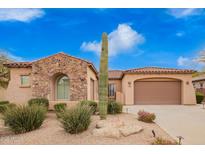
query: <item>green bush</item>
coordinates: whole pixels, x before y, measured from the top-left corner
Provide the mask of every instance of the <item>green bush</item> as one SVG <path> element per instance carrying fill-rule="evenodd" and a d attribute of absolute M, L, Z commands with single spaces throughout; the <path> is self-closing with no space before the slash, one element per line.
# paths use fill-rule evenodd
<path fill-rule="evenodd" d="M 54 108 L 56 112 L 60 112 L 65 111 L 65 110 L 67 106 L 67 104 L 65 103 L 58 103 L 54 105 Z"/>
<path fill-rule="evenodd" d="M 80 104 L 81 106 L 86 105 L 90 107 L 94 115 L 96 113 L 97 109 L 97 102 L 88 100 L 84 100 L 80 102 Z"/>
<path fill-rule="evenodd" d="M 107 110 L 108 114 L 117 114 L 122 113 L 122 111 L 123 105 L 121 103 L 111 100 L 109 100 L 108 105 L 108 106 Z"/>
<path fill-rule="evenodd" d="M 9 103 L 9 101 L 0 101 L 0 105 L 10 104 Z"/>
<path fill-rule="evenodd" d="M 0 104 L 0 113 L 4 113 L 8 108 L 11 108 L 16 107 L 16 104 L 12 103 L 8 104 Z"/>
<path fill-rule="evenodd" d="M 201 104 L 204 98 L 204 94 L 200 92 L 196 92 L 196 96 L 197 104 Z"/>
<path fill-rule="evenodd" d="M 60 118 L 61 118 L 62 113 L 66 110 L 67 104 L 65 103 L 57 103 L 59 104 L 55 104 L 54 107 L 56 114 L 57 117 Z"/>
<path fill-rule="evenodd" d="M 34 105 L 41 105 L 47 108 L 47 110 L 49 106 L 49 102 L 48 99 L 44 98 L 32 98 L 34 99 L 30 99 L 28 102 L 29 106 Z"/>
<path fill-rule="evenodd" d="M 3 118 L 5 125 L 9 127 L 13 132 L 17 134 L 19 133 L 23 133 L 31 131 L 36 129 L 40 127 L 42 124 L 44 120 L 46 115 L 46 111 L 44 107 L 35 105 L 29 106 L 25 106 L 19 106 L 11 108 L 9 108 L 4 112 L 3 117 Z"/>
<path fill-rule="evenodd" d="M 61 120 L 60 120 L 66 132 L 73 134 L 76 134 L 84 131 L 87 130 L 87 129 L 90 124 L 91 120 L 91 116 L 92 112 L 90 108 L 90 107 L 84 105 L 84 106 L 79 105 L 77 106 L 67 110 L 66 111 L 62 113 Z"/>
<path fill-rule="evenodd" d="M 143 111 L 139 111 L 138 114 L 138 120 L 141 121 L 149 123 L 153 122 L 156 118 L 156 115 L 154 113 L 150 113 L 142 110 Z"/>
<path fill-rule="evenodd" d="M 7 108 L 7 105 L 0 105 L 0 113 L 4 113 Z"/>
<path fill-rule="evenodd" d="M 17 107 L 17 105 L 13 103 L 10 103 L 6 106 L 9 108 L 13 108 Z"/>

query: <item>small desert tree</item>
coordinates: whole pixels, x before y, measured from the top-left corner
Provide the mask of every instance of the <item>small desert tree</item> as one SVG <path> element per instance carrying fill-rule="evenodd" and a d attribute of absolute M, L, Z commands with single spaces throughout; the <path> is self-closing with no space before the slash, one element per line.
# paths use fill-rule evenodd
<path fill-rule="evenodd" d="M 203 66 L 199 69 L 201 70 L 199 70 L 192 75 L 194 77 L 201 76 L 199 75 L 205 74 L 205 66 L 204 68 L 205 60 L 205 51 L 200 51 L 195 59 L 192 60 L 196 66 L 194 67 L 202 65 L 200 66 Z"/>
<path fill-rule="evenodd" d="M 6 62 L 7 62 L 11 61 L 10 60 L 7 55 L 3 52 L 0 51 L 0 87 L 6 88 L 7 84 L 8 85 L 10 73 L 9 74 L 9 69 L 2 64 Z"/>
<path fill-rule="evenodd" d="M 200 51 L 197 59 L 198 62 L 205 62 L 205 51 Z"/>
<path fill-rule="evenodd" d="M 100 60 L 100 64 L 99 81 L 99 110 L 100 118 L 102 119 L 106 119 L 107 112 L 108 96 L 108 38 L 106 33 L 103 33 L 102 36 L 102 48 Z"/>

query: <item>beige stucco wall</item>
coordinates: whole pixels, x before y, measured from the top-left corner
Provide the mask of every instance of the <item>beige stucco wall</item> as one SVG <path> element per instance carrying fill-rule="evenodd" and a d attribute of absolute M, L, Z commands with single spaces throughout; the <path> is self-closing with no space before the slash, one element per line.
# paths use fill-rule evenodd
<path fill-rule="evenodd" d="M 171 78 L 181 80 L 181 100 L 181 104 L 196 104 L 196 101 L 194 88 L 192 84 L 192 75 L 190 74 L 160 74 L 156 75 L 146 74 L 125 74 L 122 80 L 122 92 L 124 96 L 124 104 L 129 105 L 133 105 L 134 103 L 134 82 L 137 80 L 147 78 Z M 130 85 L 127 83 L 130 82 Z"/>
<path fill-rule="evenodd" d="M 87 69 L 87 100 L 91 100 L 90 88 L 91 82 L 90 84 L 90 79 L 93 79 L 94 81 L 94 100 L 97 101 L 98 101 L 98 80 L 94 71 L 88 66 Z"/>
<path fill-rule="evenodd" d="M 10 68 L 10 81 L 8 86 L 5 92 L 5 97 L 4 99 L 14 103 L 21 104 L 23 104 L 27 102 L 32 96 L 32 94 L 31 87 L 21 87 L 21 83 L 20 76 L 23 75 L 31 75 L 31 68 Z M 30 78 L 30 83 L 31 81 L 31 76 Z"/>

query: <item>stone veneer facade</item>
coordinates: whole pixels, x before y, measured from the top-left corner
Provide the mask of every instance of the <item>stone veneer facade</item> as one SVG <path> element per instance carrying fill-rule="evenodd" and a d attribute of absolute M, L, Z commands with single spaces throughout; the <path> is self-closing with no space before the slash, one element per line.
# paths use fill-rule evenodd
<path fill-rule="evenodd" d="M 84 61 L 70 57 L 68 55 L 61 53 L 63 54 L 57 54 L 53 56 L 47 58 L 41 59 L 37 61 L 32 63 L 32 96 L 35 97 L 46 97 L 50 100 L 55 100 L 55 93 L 54 86 L 56 78 L 57 77 L 62 74 L 63 75 L 67 75 L 70 81 L 70 101 L 75 101 L 80 100 L 87 99 L 87 65 L 88 65 L 86 61 Z"/>

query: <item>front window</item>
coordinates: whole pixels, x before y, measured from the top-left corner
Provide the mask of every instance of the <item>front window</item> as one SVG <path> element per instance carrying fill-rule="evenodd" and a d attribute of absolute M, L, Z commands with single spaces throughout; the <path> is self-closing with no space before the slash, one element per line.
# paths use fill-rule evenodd
<path fill-rule="evenodd" d="M 109 97 L 114 97 L 116 92 L 116 88 L 115 84 L 111 83 L 113 84 L 109 84 L 108 89 L 108 93 Z"/>
<path fill-rule="evenodd" d="M 61 76 L 61 77 L 57 79 L 57 99 L 60 100 L 69 100 L 69 78 L 66 76 Z"/>
<path fill-rule="evenodd" d="M 29 86 L 30 85 L 29 80 L 29 76 L 27 75 L 22 75 L 21 78 L 21 86 Z"/>

